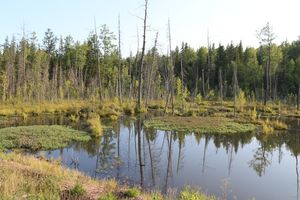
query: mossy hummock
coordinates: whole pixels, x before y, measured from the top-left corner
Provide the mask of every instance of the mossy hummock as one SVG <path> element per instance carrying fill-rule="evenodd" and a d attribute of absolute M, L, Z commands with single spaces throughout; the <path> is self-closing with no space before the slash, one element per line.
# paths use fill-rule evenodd
<path fill-rule="evenodd" d="M 55 125 L 36 125 L 34 126 L 23 126 L 4 128 L 0 129 L 0 150 L 15 149 L 21 149 L 37 151 L 38 150 L 49 150 L 56 149 L 68 146 L 72 141 L 82 142 L 90 140 L 91 137 L 86 132 L 75 130 L 71 128 L 63 126 Z"/>
<path fill-rule="evenodd" d="M 178 131 L 204 133 L 211 133 L 228 134 L 241 133 L 255 131 L 257 127 L 256 125 L 248 123 L 243 123 L 235 122 L 234 119 L 218 117 L 158 117 L 151 119 L 144 122 L 145 127 L 150 129 L 150 127 L 161 130 Z"/>

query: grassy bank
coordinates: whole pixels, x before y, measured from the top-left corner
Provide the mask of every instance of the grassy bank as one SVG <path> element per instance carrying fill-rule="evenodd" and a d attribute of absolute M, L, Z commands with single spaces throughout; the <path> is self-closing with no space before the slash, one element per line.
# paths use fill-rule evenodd
<path fill-rule="evenodd" d="M 113 120 L 117 119 L 121 114 L 132 115 L 136 114 L 136 102 L 133 100 L 125 100 L 121 103 L 116 99 L 108 100 L 99 101 L 87 100 L 65 100 L 41 102 L 1 102 L 0 111 L 0 116 L 21 116 L 25 118 L 30 115 L 64 113 L 70 115 L 74 119 L 89 112 L 93 112 L 98 114 L 102 117 L 107 117 Z M 199 102 L 186 102 L 184 105 L 184 109 L 182 113 L 180 102 L 175 101 L 174 115 L 179 116 L 209 116 L 230 117 L 234 117 L 234 103 L 231 101 L 221 101 L 203 100 Z M 258 116 L 277 117 L 277 116 L 292 117 L 300 117 L 300 110 L 297 110 L 295 107 L 284 104 L 277 103 L 264 105 L 256 102 L 246 102 L 244 105 L 236 107 L 236 117 L 248 117 L 255 108 Z M 164 111 L 165 103 L 163 100 L 150 100 L 146 108 L 144 106 L 142 110 L 144 113 L 148 110 L 156 112 L 159 111 L 160 113 Z M 171 112 L 171 104 L 166 110 L 167 114 Z"/>
<path fill-rule="evenodd" d="M 177 131 L 188 132 L 209 133 L 230 134 L 237 133 L 241 133 L 253 131 L 257 128 L 255 125 L 246 123 L 240 123 L 236 122 L 232 119 L 220 117 L 174 117 L 171 116 L 167 117 L 156 117 L 152 119 L 144 121 L 145 128 L 149 128 L 151 127 L 157 129 L 164 130 Z"/>
<path fill-rule="evenodd" d="M 128 199 L 151 200 L 176 199 L 185 200 L 193 199 L 198 200 L 212 200 L 216 198 L 208 196 L 201 192 L 187 187 L 180 193 L 178 197 L 171 196 L 173 197 L 164 196 L 157 192 L 151 192 L 145 193 L 136 188 L 131 188 L 119 185 L 113 180 L 94 180 L 77 171 L 64 168 L 56 161 L 46 161 L 42 158 L 38 159 L 32 156 L 25 156 L 21 154 L 12 153 L 8 154 L 0 153 L 0 199 L 6 200 L 9 199 L 29 199 L 34 200 L 47 199 L 56 200 L 60 199 L 93 200 L 107 200 Z"/>
<path fill-rule="evenodd" d="M 4 128 L 0 129 L 0 150 L 10 149 L 14 149 L 39 150 L 48 150 L 55 149 L 67 146 L 70 142 L 75 141 L 87 141 L 91 138 L 86 132 L 80 131 L 75 130 L 67 127 L 55 125 L 50 126 L 46 125 L 39 125 L 35 126 L 24 126 Z"/>
<path fill-rule="evenodd" d="M 59 100 L 61 101 L 45 102 L 2 102 L 0 108 L 0 116 L 19 116 L 26 117 L 31 115 L 50 114 L 56 114 L 63 113 L 71 115 L 75 118 L 78 116 L 87 114 L 89 112 L 93 112 L 98 114 L 102 117 L 108 117 L 113 119 L 119 116 L 124 113 L 129 114 L 134 114 L 135 101 L 125 101 L 121 104 L 118 100 L 106 100 L 101 102 L 97 101 L 87 100 Z"/>

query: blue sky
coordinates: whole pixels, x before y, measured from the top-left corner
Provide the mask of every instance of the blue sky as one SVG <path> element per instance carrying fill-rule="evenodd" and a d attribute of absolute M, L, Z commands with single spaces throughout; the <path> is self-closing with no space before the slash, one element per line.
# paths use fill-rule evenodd
<path fill-rule="evenodd" d="M 231 42 L 238 43 L 241 39 L 246 46 L 258 46 L 255 32 L 269 21 L 272 25 L 277 36 L 277 43 L 287 39 L 289 41 L 296 40 L 300 35 L 299 16 L 300 0 L 243 0 L 149 0 L 149 27 L 148 32 L 147 49 L 152 46 L 156 31 L 159 31 L 159 43 L 160 51 L 166 52 L 167 48 L 167 22 L 169 17 L 171 21 L 172 42 L 173 47 L 180 45 L 182 41 L 188 42 L 192 46 L 196 48 L 202 45 L 206 45 L 207 35 L 208 29 L 212 41 L 217 44 L 220 42 L 226 44 Z M 94 28 L 94 17 L 98 25 L 107 24 L 111 30 L 117 33 L 118 13 L 121 17 L 122 41 L 122 50 L 124 55 L 128 55 L 131 49 L 135 53 L 137 40 L 136 38 L 138 26 L 141 40 L 142 32 L 142 22 L 137 16 L 143 17 L 143 0 L 0 0 L 1 9 L 0 16 L 0 41 L 3 42 L 6 36 L 10 36 L 14 35 L 19 38 L 24 23 L 27 34 L 36 31 L 40 42 L 42 40 L 44 33 L 47 28 L 51 28 L 57 36 L 72 35 L 75 40 L 83 41 Z"/>

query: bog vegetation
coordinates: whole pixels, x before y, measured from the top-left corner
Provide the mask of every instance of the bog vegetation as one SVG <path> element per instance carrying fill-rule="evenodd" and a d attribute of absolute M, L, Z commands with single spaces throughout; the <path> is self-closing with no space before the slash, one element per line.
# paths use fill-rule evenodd
<path fill-rule="evenodd" d="M 148 0 L 145 0 L 142 47 L 126 57 L 122 56 L 120 23 L 118 37 L 105 24 L 90 33 L 84 41 L 74 41 L 73 36 L 59 37 L 48 28 L 43 38 L 39 43 L 35 33 L 25 34 L 19 39 L 12 35 L 0 45 L 0 115 L 5 117 L 12 116 L 20 116 L 25 120 L 29 115 L 52 114 L 65 114 L 73 122 L 83 120 L 93 138 L 103 135 L 102 117 L 115 121 L 123 114 L 132 115 L 154 111 L 164 117 L 154 117 L 145 122 L 145 126 L 166 130 L 229 134 L 254 131 L 259 128 L 261 134 L 269 135 L 275 131 L 288 129 L 287 125 L 275 118 L 280 116 L 299 117 L 300 85 L 300 39 L 290 42 L 274 43 L 275 35 L 269 22 L 258 32 L 259 47 L 243 46 L 243 41 L 227 44 L 216 44 L 209 40 L 207 45 L 195 49 L 186 43 L 171 49 L 171 21 L 168 22 L 168 52 L 162 53 L 158 50 L 157 44 L 161 39 L 159 33 L 155 33 L 155 42 L 147 49 L 146 42 L 148 37 L 147 22 Z M 76 196 L 73 198 L 83 198 L 93 192 L 90 188 L 101 188 L 102 193 L 96 197 L 100 199 L 136 198 L 144 195 L 146 199 L 162 199 L 161 194 L 156 197 L 143 193 L 137 188 L 119 188 L 114 181 L 96 182 L 76 172 L 64 169 L 58 165 L 13 153 L 0 155 L 0 193 L 4 199 L 13 196 L 18 199 L 24 198 L 35 199 L 58 199 L 65 195 Z M 64 147 L 74 141 L 86 141 L 92 138 L 88 133 L 61 126 L 20 126 L 0 129 L 0 150 L 15 149 L 46 150 Z M 179 199 L 215 199 L 188 187 L 179 195 Z"/>

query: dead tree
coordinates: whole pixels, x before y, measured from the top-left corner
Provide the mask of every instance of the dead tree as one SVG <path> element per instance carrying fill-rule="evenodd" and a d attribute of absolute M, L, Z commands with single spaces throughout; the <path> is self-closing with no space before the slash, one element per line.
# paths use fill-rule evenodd
<path fill-rule="evenodd" d="M 223 100 L 223 90 L 222 75 L 222 71 L 220 68 L 219 71 L 218 76 L 219 74 L 218 78 L 219 76 L 219 97 L 222 102 Z"/>
<path fill-rule="evenodd" d="M 170 68 L 171 66 L 170 73 L 170 84 L 171 102 L 172 110 L 172 114 L 174 114 L 174 68 L 172 54 L 171 37 L 170 20 L 168 22 L 168 31 L 169 43 L 170 59 Z"/>
<path fill-rule="evenodd" d="M 139 68 L 138 81 L 138 101 L 137 108 L 140 112 L 141 108 L 142 92 L 142 85 L 141 87 L 142 81 L 142 71 L 144 64 L 145 44 L 146 46 L 146 35 L 147 19 L 148 1 L 149 0 L 145 0 L 144 20 L 143 33 L 143 42 L 141 56 Z"/>
<path fill-rule="evenodd" d="M 118 94 L 120 103 L 122 103 L 122 73 L 123 69 L 122 71 L 121 53 L 121 36 L 120 19 L 120 14 L 118 17 L 118 55 L 119 59 L 118 72 Z"/>
<path fill-rule="evenodd" d="M 95 36 L 95 47 L 94 47 L 96 51 L 96 63 L 98 71 L 98 81 L 99 95 L 99 99 L 101 102 L 103 98 L 102 94 L 102 90 L 101 75 L 101 70 L 99 58 L 99 44 L 97 32 L 96 20 L 94 20 L 94 25 L 95 33 L 94 38 Z"/>
<path fill-rule="evenodd" d="M 260 42 L 260 45 L 266 45 L 267 47 L 267 59 L 265 67 L 265 78 L 264 83 L 265 81 L 264 88 L 264 104 L 266 104 L 270 97 L 272 93 L 271 92 L 271 51 L 273 42 L 276 37 L 274 33 L 273 32 L 272 28 L 268 22 L 259 32 L 258 30 L 258 34 L 257 36 Z"/>
<path fill-rule="evenodd" d="M 234 94 L 234 118 L 236 115 L 236 101 L 237 97 L 235 96 L 237 96 L 238 86 L 237 71 L 237 66 L 235 62 L 232 62 L 233 68 L 233 88 L 234 92 L 233 90 Z"/>
<path fill-rule="evenodd" d="M 203 67 L 202 72 L 202 88 L 203 96 L 206 96 L 205 87 L 205 72 Z"/>
<path fill-rule="evenodd" d="M 212 59 L 211 50 L 211 46 L 209 37 L 209 33 L 208 32 L 207 39 L 208 47 L 207 62 L 207 75 L 206 79 L 207 77 L 206 83 L 207 81 L 207 89 L 209 93 L 210 87 L 210 74 L 212 66 Z"/>
<path fill-rule="evenodd" d="M 152 53 L 152 57 L 153 61 L 152 60 L 152 65 L 150 65 L 149 70 L 147 84 L 146 98 L 145 105 L 147 108 L 149 98 L 150 98 L 151 82 L 153 70 L 154 66 L 156 62 L 155 63 L 156 55 L 157 42 L 158 38 L 158 33 L 157 31 Z"/>
<path fill-rule="evenodd" d="M 133 79 L 132 64 L 132 52 L 130 52 L 129 63 L 129 73 L 130 79 L 129 94 L 129 99 L 133 98 L 132 97 L 133 83 Z"/>
<path fill-rule="evenodd" d="M 183 60 L 182 51 L 181 54 L 181 94 L 182 98 L 184 98 L 184 94 L 183 96 L 184 90 L 184 86 L 183 82 L 184 84 L 183 75 Z M 183 114 L 184 110 L 184 105 L 183 100 L 185 99 L 182 99 L 181 102 L 181 111 Z"/>

